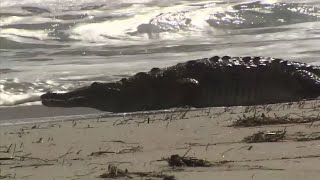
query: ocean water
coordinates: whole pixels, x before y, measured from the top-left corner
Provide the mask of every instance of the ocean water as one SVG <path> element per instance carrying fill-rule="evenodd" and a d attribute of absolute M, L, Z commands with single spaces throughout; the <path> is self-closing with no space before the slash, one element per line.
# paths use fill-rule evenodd
<path fill-rule="evenodd" d="M 263 1 L 233 0 L 202 1 L 196 0 L 120 0 L 115 1 L 105 0 L 1 0 L 0 5 L 0 106 L 17 106 L 35 104 L 39 104 L 39 96 L 48 91 L 67 91 L 92 83 L 93 81 L 108 82 L 132 75 L 140 71 L 147 71 L 154 67 L 163 67 L 189 60 L 217 55 L 242 56 L 270 56 L 320 65 L 320 0 L 267 0 Z"/>

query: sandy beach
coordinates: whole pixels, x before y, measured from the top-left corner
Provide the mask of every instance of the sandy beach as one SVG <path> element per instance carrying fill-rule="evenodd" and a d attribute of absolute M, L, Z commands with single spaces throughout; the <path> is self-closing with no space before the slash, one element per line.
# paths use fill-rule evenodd
<path fill-rule="evenodd" d="M 88 180 L 92 179 L 195 180 L 320 180 L 320 0 L 165 0 L 66 0 L 0 0 L 0 180 Z M 113 113 L 105 111 L 121 112 L 172 107 L 178 105 L 210 106 L 243 105 L 290 101 L 317 97 L 300 102 L 253 106 L 193 108 L 183 107 L 157 111 L 125 113 Z M 81 106 L 106 110 L 79 107 L 67 108 L 67 106 Z"/>
<path fill-rule="evenodd" d="M 318 179 L 320 175 L 320 105 L 319 100 L 294 103 L 245 107 L 211 108 L 195 109 L 181 108 L 155 113 L 104 114 L 95 110 L 86 110 L 47 108 L 41 110 L 42 115 L 37 116 L 36 121 L 25 120 L 34 113 L 40 112 L 41 106 L 7 110 L 1 109 L 0 144 L 0 179 L 107 179 L 111 178 L 128 179 L 235 179 L 243 180 L 252 179 L 284 179 L 297 180 Z M 53 118 L 64 111 L 65 119 Z M 11 121 L 18 124 L 12 125 L 5 123 Z"/>

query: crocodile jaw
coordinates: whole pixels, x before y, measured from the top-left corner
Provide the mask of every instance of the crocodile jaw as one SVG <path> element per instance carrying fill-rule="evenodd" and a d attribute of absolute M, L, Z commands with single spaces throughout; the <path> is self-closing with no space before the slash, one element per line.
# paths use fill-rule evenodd
<path fill-rule="evenodd" d="M 54 93 L 48 92 L 48 93 L 41 95 L 40 98 L 42 102 L 42 104 L 46 106 L 57 107 L 71 107 L 80 106 L 84 106 L 88 105 L 87 98 L 83 97 L 85 96 L 74 97 L 70 97 L 68 93 Z"/>

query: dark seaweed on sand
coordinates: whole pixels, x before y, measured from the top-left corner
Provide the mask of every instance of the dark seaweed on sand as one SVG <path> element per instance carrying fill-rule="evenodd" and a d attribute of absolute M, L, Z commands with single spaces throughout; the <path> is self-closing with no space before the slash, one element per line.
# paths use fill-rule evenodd
<path fill-rule="evenodd" d="M 307 123 L 311 122 L 312 123 L 318 121 L 320 121 L 320 117 L 319 115 L 315 117 L 313 116 L 302 116 L 295 118 L 289 117 L 289 115 L 283 116 L 279 117 L 281 116 L 274 115 L 274 117 L 268 116 L 267 116 L 263 113 L 260 115 L 255 114 L 251 116 L 246 116 L 244 113 L 242 117 L 239 116 L 237 120 L 232 124 L 232 126 L 241 127 L 249 127 L 267 125 L 283 124 L 298 123 Z"/>
<path fill-rule="evenodd" d="M 104 173 L 99 176 L 100 178 L 104 178 L 108 179 L 110 178 L 114 179 L 119 178 L 127 178 L 132 179 L 137 176 L 141 178 L 145 177 L 146 178 L 154 178 L 166 180 L 174 180 L 176 179 L 175 176 L 169 175 L 163 173 L 151 172 L 129 172 L 127 169 L 123 170 L 118 168 L 117 166 L 113 165 L 110 164 L 108 167 L 108 171 Z"/>
<path fill-rule="evenodd" d="M 183 166 L 190 167 L 209 167 L 214 165 L 208 161 L 207 161 L 203 159 L 199 159 L 194 157 L 182 157 L 176 154 L 175 155 L 171 155 L 171 157 L 167 159 L 166 159 L 169 165 L 169 166 L 174 167 L 179 167 Z"/>
<path fill-rule="evenodd" d="M 286 131 L 284 130 L 282 131 L 260 131 L 250 136 L 246 137 L 245 137 L 243 141 L 247 143 L 252 143 L 269 142 L 276 142 L 284 140 L 286 133 Z"/>

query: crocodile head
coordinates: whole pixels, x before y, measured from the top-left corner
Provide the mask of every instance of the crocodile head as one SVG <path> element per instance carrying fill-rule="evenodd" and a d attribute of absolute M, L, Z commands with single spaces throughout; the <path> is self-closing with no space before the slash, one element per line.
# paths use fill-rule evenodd
<path fill-rule="evenodd" d="M 90 107 L 102 110 L 110 111 L 114 111 L 113 107 L 116 107 L 117 103 L 114 100 L 117 95 L 117 88 L 106 88 L 100 83 L 95 83 L 87 87 L 83 87 L 70 92 L 64 93 L 57 93 L 49 92 L 40 96 L 43 105 L 51 107 Z"/>

